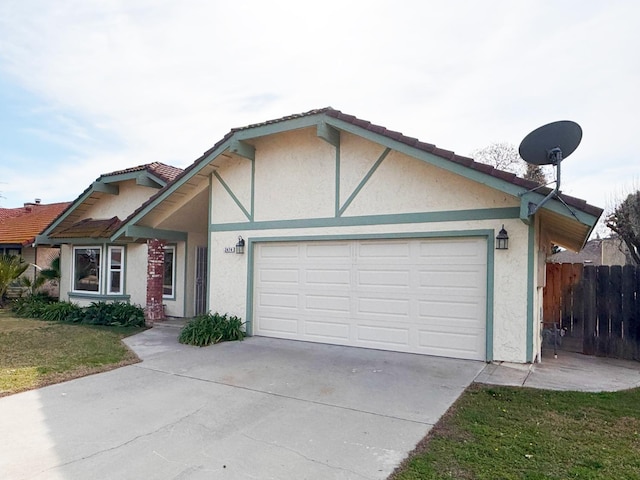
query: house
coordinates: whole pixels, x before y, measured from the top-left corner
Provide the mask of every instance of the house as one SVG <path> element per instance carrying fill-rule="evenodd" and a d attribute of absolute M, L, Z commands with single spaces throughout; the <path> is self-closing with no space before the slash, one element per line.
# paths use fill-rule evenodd
<path fill-rule="evenodd" d="M 565 250 L 555 253 L 549 257 L 548 262 L 553 263 L 582 263 L 586 265 L 621 265 L 634 264 L 628 252 L 628 248 L 622 239 L 614 235 L 613 237 L 592 239 L 588 241 L 580 251 L 576 252 Z"/>
<path fill-rule="evenodd" d="M 23 207 L 15 208 L 0 208 L 0 255 L 13 255 L 20 256 L 32 266 L 22 275 L 32 281 L 36 278 L 39 269 L 48 268 L 52 260 L 59 255 L 59 248 L 44 245 L 34 246 L 36 236 L 60 214 L 71 203 L 65 202 L 46 204 L 42 204 L 40 199 L 36 199 L 33 203 L 25 203 Z"/>
<path fill-rule="evenodd" d="M 70 301 L 112 297 L 145 304 L 148 322 L 159 321 L 164 315 L 186 317 L 205 311 L 229 312 L 245 319 L 247 334 L 487 361 L 533 362 L 540 357 L 540 315 L 545 261 L 553 243 L 576 251 L 582 248 L 603 210 L 571 196 L 550 200 L 531 217 L 528 204 L 536 204 L 549 192 L 534 183 L 328 107 L 324 108 L 232 130 L 184 171 L 135 207 L 133 176 L 104 176 L 42 235 L 41 241 L 61 244 L 66 278 L 63 282 Z"/>

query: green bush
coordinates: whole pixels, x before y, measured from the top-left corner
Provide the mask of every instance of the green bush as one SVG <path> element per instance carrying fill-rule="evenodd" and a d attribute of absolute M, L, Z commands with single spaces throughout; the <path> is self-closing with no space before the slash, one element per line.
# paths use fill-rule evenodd
<path fill-rule="evenodd" d="M 240 318 L 226 314 L 222 315 L 216 313 L 201 315 L 196 317 L 187 323 L 181 331 L 178 339 L 180 343 L 188 344 L 202 347 L 225 341 L 243 340 L 245 334 L 242 328 L 244 324 Z"/>
<path fill-rule="evenodd" d="M 78 323 L 82 321 L 83 317 L 83 311 L 77 304 L 68 302 L 57 302 L 46 305 L 43 309 L 40 316 L 43 320 L 61 322 Z"/>
<path fill-rule="evenodd" d="M 12 303 L 12 310 L 18 317 L 41 318 L 43 311 L 56 300 L 46 295 L 35 294 L 15 299 Z"/>
<path fill-rule="evenodd" d="M 144 312 L 141 307 L 122 302 L 93 302 L 90 306 L 82 308 L 73 303 L 65 302 L 58 302 L 41 295 L 30 295 L 14 301 L 12 309 L 15 314 L 20 317 L 39 318 L 49 321 L 53 321 L 97 325 L 130 327 L 135 326 L 144 326 Z"/>
<path fill-rule="evenodd" d="M 138 306 L 122 302 L 114 302 L 110 303 L 104 302 L 92 302 L 89 306 L 83 309 L 83 316 L 82 323 L 97 325 L 118 326 L 144 326 L 144 310 Z"/>

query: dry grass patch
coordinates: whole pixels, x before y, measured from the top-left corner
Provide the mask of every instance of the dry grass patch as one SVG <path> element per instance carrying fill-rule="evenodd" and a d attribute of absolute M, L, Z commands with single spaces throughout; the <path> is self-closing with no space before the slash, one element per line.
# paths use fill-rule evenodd
<path fill-rule="evenodd" d="M 142 328 L 131 328 L 103 327 L 60 323 L 12 317 L 6 310 L 0 310 L 0 396 L 3 396 L 108 370 L 140 361 L 136 355 L 120 341 L 124 337 L 143 330 Z"/>

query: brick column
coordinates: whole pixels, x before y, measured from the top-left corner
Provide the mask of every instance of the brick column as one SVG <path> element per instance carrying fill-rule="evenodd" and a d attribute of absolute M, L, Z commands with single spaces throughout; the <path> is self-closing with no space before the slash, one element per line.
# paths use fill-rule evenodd
<path fill-rule="evenodd" d="M 154 322 L 164 319 L 163 296 L 164 256 L 164 249 L 166 241 L 157 239 L 151 239 L 147 241 L 148 249 L 147 278 L 145 320 L 146 326 L 153 326 Z"/>

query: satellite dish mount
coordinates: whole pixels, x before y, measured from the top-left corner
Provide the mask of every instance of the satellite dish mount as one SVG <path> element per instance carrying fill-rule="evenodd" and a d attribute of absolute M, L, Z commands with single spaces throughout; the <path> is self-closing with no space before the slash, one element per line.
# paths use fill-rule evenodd
<path fill-rule="evenodd" d="M 570 121 L 557 121 L 538 128 L 527 135 L 522 141 L 519 147 L 520 156 L 528 163 L 536 165 L 554 165 L 556 173 L 555 187 L 539 204 L 529 203 L 529 216 L 533 215 L 546 203 L 554 197 L 561 202 L 573 213 L 572 211 L 560 196 L 561 163 L 563 159 L 572 154 L 580 143 L 582 136 L 582 129 L 577 123 Z"/>

